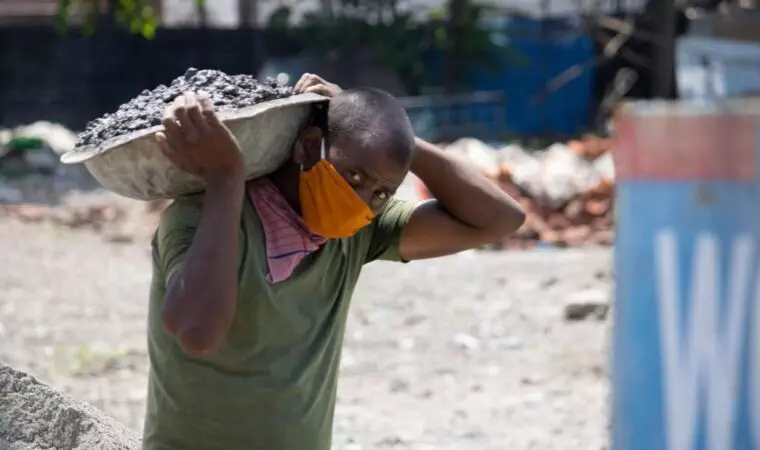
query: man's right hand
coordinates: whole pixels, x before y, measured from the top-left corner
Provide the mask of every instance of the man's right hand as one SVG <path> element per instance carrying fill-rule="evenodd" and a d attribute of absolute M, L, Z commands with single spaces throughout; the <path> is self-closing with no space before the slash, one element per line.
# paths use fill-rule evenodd
<path fill-rule="evenodd" d="M 241 213 L 244 202 L 244 181 L 243 158 L 239 145 L 230 131 L 218 118 L 207 95 L 188 93 L 178 98 L 167 111 L 164 120 L 165 131 L 155 134 L 163 152 L 179 169 L 202 178 L 207 183 L 200 216 L 194 223 L 172 223 L 170 214 L 162 218 L 159 228 L 159 252 L 165 259 L 162 263 L 164 273 L 174 275 L 166 279 L 167 289 L 162 312 L 162 320 L 165 330 L 176 339 L 181 348 L 192 355 L 210 355 L 217 351 L 225 340 L 233 321 L 237 307 Z"/>
<path fill-rule="evenodd" d="M 243 176 L 243 155 L 237 140 L 216 114 L 209 96 L 204 93 L 194 94 L 189 92 L 178 97 L 165 113 L 163 121 L 165 132 L 156 132 L 155 137 L 164 155 L 181 170 L 201 178 L 208 183 L 226 178 Z"/>

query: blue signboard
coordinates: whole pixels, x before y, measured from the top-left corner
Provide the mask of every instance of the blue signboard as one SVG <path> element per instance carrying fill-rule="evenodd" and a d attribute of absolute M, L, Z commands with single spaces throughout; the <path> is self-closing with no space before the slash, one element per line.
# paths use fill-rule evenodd
<path fill-rule="evenodd" d="M 613 450 L 760 450 L 760 221 L 760 194 L 757 181 L 760 104 L 753 100 L 710 105 L 643 103 L 627 105 L 617 120 L 616 168 L 618 173 L 616 266 L 617 284 L 613 354 Z"/>

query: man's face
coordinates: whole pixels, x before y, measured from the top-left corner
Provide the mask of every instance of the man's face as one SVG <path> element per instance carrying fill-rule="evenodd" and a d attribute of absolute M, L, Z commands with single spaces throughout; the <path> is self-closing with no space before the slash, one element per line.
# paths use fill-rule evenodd
<path fill-rule="evenodd" d="M 394 195 L 408 173 L 408 163 L 400 161 L 388 150 L 381 148 L 363 148 L 344 143 L 327 143 L 332 145 L 326 151 L 327 159 L 351 186 L 374 213 L 378 213 L 389 199 Z M 314 165 L 320 158 L 321 132 L 318 139 L 303 136 L 301 142 L 304 155 L 300 158 L 296 154 L 296 161 L 307 169 Z"/>
<path fill-rule="evenodd" d="M 328 159 L 374 213 L 378 213 L 389 199 L 394 195 L 406 176 L 408 171 L 407 167 L 392 158 L 389 152 L 378 149 L 358 149 L 349 147 L 343 148 L 333 145 L 328 153 Z"/>

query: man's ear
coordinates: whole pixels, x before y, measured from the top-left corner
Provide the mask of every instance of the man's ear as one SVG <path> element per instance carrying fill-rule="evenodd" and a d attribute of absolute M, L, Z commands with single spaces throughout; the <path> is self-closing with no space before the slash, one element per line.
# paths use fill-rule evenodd
<path fill-rule="evenodd" d="M 297 164 L 309 168 L 317 163 L 320 158 L 320 148 L 323 134 L 320 128 L 315 126 L 310 126 L 302 131 L 295 146 L 293 154 L 293 161 Z"/>

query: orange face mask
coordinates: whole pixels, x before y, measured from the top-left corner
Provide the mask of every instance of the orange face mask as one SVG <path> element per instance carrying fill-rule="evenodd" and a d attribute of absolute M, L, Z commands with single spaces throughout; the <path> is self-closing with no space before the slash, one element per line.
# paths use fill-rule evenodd
<path fill-rule="evenodd" d="M 326 158 L 325 143 L 322 138 L 320 153 L 321 159 L 308 171 L 301 170 L 299 182 L 299 194 L 302 215 L 308 228 L 313 232 L 327 238 L 340 238 L 349 237 L 370 223 L 374 216 L 372 211 L 344 178 L 340 175 L 336 169 Z"/>

